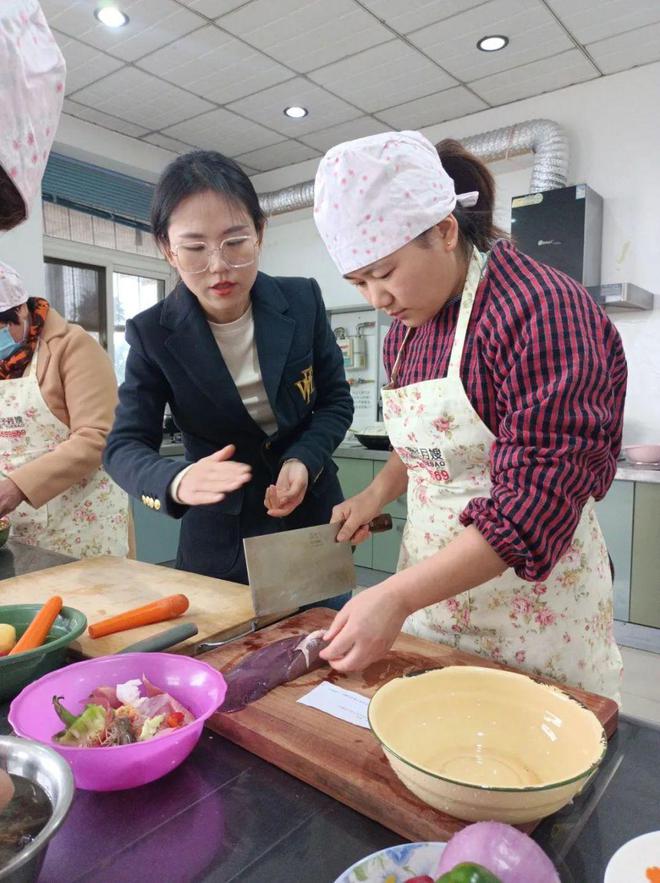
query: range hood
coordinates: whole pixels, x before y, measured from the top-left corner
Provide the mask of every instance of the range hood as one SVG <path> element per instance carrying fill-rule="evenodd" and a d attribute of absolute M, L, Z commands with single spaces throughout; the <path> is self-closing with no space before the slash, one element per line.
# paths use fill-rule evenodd
<path fill-rule="evenodd" d="M 654 294 L 636 285 L 626 282 L 588 286 L 587 290 L 597 303 L 606 309 L 617 311 L 652 310 L 654 303 Z"/>

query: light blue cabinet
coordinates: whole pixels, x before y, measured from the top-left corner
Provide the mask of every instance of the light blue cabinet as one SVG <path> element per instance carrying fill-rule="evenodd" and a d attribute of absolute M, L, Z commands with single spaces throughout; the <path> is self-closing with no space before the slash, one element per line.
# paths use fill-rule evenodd
<path fill-rule="evenodd" d="M 660 483 L 640 483 L 635 486 L 634 527 L 630 599 L 630 622 L 660 630 Z"/>
<path fill-rule="evenodd" d="M 160 564 L 174 560 L 177 553 L 181 523 L 181 519 L 175 519 L 146 507 L 138 500 L 131 498 L 130 502 L 135 526 L 136 554 L 137 560 L 149 563 Z M 183 468 L 185 464 L 184 457 L 176 456 L 170 459 L 180 460 Z M 163 448 L 161 454 L 167 451 Z"/>
<path fill-rule="evenodd" d="M 360 459 L 339 458 L 335 461 L 338 467 L 338 477 L 345 499 L 355 495 L 371 484 L 373 477 L 373 461 Z M 374 566 L 372 561 L 373 549 L 373 537 L 354 548 L 354 563 L 358 566 L 370 568 Z"/>
<path fill-rule="evenodd" d="M 393 518 L 393 527 L 391 531 L 384 533 L 373 535 L 373 569 L 383 571 L 389 573 L 394 573 L 397 568 L 401 542 L 405 520 L 401 518 Z"/>
<path fill-rule="evenodd" d="M 384 533 L 372 535 L 371 539 L 355 548 L 354 559 L 356 565 L 390 573 L 396 572 L 402 533 L 406 515 L 405 495 L 391 504 L 384 510 L 393 516 L 393 530 Z M 384 462 L 361 458 L 337 457 L 335 461 L 338 467 L 338 477 L 345 497 L 348 498 L 358 493 L 366 487 L 383 466 Z"/>
<path fill-rule="evenodd" d="M 622 480 L 613 483 L 604 499 L 596 504 L 596 512 L 615 571 L 614 588 L 614 618 L 625 622 L 629 621 L 630 605 L 633 538 L 633 516 L 636 483 Z"/>
<path fill-rule="evenodd" d="M 386 507 L 384 511 L 392 515 L 393 517 L 406 519 L 407 515 L 407 497 L 405 492 L 394 500 Z M 386 463 L 385 461 L 374 461 L 374 477 L 379 474 L 381 470 L 385 467 Z"/>
<path fill-rule="evenodd" d="M 181 521 L 155 511 L 146 507 L 138 501 L 131 499 L 132 512 L 134 520 L 136 544 L 136 556 L 137 560 L 149 563 L 160 564 L 171 561 L 176 558 Z"/>

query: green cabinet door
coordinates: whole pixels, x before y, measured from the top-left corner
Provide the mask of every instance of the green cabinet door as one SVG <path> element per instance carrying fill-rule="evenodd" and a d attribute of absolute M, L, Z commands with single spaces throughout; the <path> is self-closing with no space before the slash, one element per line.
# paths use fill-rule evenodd
<path fill-rule="evenodd" d="M 618 480 L 613 483 L 605 498 L 596 504 L 596 512 L 615 571 L 614 588 L 614 613 L 615 619 L 626 622 L 629 620 L 630 604 L 633 528 L 633 512 L 636 483 Z"/>
<path fill-rule="evenodd" d="M 660 628 L 660 484 L 640 483 L 635 484 L 634 523 L 631 588 L 630 621 L 637 624 Z"/>
<path fill-rule="evenodd" d="M 407 505 L 406 492 L 394 500 L 386 507 L 384 511 L 392 515 L 393 517 L 406 519 L 407 515 Z M 375 461 L 373 465 L 374 467 L 374 478 L 383 469 L 386 464 L 386 461 Z"/>
<path fill-rule="evenodd" d="M 399 518 L 393 518 L 393 529 L 387 532 L 373 535 L 373 569 L 393 573 L 396 571 L 403 531 L 405 524 L 405 519 Z"/>
<path fill-rule="evenodd" d="M 131 499 L 131 503 L 135 529 L 136 549 L 136 556 L 137 560 L 149 563 L 159 564 L 174 560 L 177 553 L 181 521 L 155 511 L 146 507 L 138 501 Z"/>
<path fill-rule="evenodd" d="M 373 477 L 373 461 L 366 459 L 336 457 L 335 462 L 338 467 L 338 477 L 345 499 L 355 495 L 371 484 Z M 354 563 L 358 566 L 372 568 L 372 559 L 373 537 L 354 548 Z"/>

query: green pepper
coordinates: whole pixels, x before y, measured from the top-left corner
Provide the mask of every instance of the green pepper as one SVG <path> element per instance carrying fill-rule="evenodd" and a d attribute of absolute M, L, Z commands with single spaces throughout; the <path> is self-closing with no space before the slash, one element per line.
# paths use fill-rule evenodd
<path fill-rule="evenodd" d="M 435 883 L 501 883 L 500 879 L 494 875 L 487 869 L 480 865 L 468 862 L 459 864 L 450 871 L 442 875 Z"/>
<path fill-rule="evenodd" d="M 68 727 L 75 722 L 76 716 L 74 715 L 65 708 L 60 701 L 63 697 L 54 696 L 52 701 L 55 709 L 62 722 Z"/>
<path fill-rule="evenodd" d="M 102 735 L 106 727 L 106 712 L 101 706 L 93 704 L 87 705 L 82 714 L 76 717 L 66 710 L 59 701 L 59 697 L 53 697 L 53 703 L 59 716 L 67 726 L 66 730 L 56 733 L 53 738 L 60 744 L 74 746 L 86 746 L 94 744 Z"/>

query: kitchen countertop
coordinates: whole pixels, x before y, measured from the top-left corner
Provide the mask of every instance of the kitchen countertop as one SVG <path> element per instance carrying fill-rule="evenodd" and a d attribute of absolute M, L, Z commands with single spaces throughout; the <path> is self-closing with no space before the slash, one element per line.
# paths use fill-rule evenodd
<path fill-rule="evenodd" d="M 335 451 L 333 456 L 337 458 L 362 459 L 377 461 L 386 461 L 390 455 L 388 451 L 366 449 L 358 442 L 343 442 Z M 654 483 L 660 483 L 660 469 L 644 468 L 632 466 L 623 461 L 618 466 L 615 480 L 632 481 Z M 162 445 L 160 451 L 163 456 L 178 457 L 184 457 L 184 449 L 182 443 L 173 443 L 167 442 Z"/>
<path fill-rule="evenodd" d="M 186 763 L 164 778 L 134 791 L 107 793 L 76 791 L 71 811 L 49 847 L 39 883 L 114 883 L 118 880 L 157 880 L 168 883 L 330 883 L 352 863 L 374 851 L 403 841 L 399 836 L 205 729 L 201 740 Z M 640 834 L 660 829 L 660 764 L 660 729 L 624 718 L 610 744 L 599 775 L 574 804 L 544 822 L 533 835 L 559 867 L 562 883 L 601 883 L 608 859 L 624 842 Z M 29 571 L 53 565 L 52 554 L 35 549 L 30 554 L 13 542 L 9 549 L 15 561 Z M 9 732 L 5 706 L 0 708 L 0 732 Z M 0 574 L 12 575 L 5 565 Z"/>
<path fill-rule="evenodd" d="M 0 549 L 0 580 L 71 562 L 77 559 L 58 553 L 49 551 L 22 543 L 9 540 L 7 544 Z M 0 604 L 2 597 L 2 591 L 0 586 Z"/>
<path fill-rule="evenodd" d="M 119 880 L 155 880 L 170 883 L 330 883 L 355 861 L 381 848 L 403 842 L 401 837 L 205 729 L 196 749 L 181 767 L 159 781 L 131 791 L 108 793 L 76 792 L 70 813 L 49 847 L 39 883 L 115 883 Z M 656 762 L 660 749 L 660 730 L 623 719 L 610 744 L 600 773 L 575 803 L 543 822 L 533 836 L 558 866 L 563 883 L 601 883 L 608 860 L 626 840 L 660 827 L 660 765 Z M 9 732 L 5 708 L 0 708 L 0 732 Z"/>
<path fill-rule="evenodd" d="M 344 442 L 334 452 L 334 457 L 356 459 L 367 459 L 379 461 L 384 461 L 388 459 L 389 451 L 370 450 L 365 448 L 358 442 Z M 632 466 L 622 460 L 618 466 L 615 479 L 619 480 L 656 483 L 660 483 L 660 469 L 644 468 Z"/>

